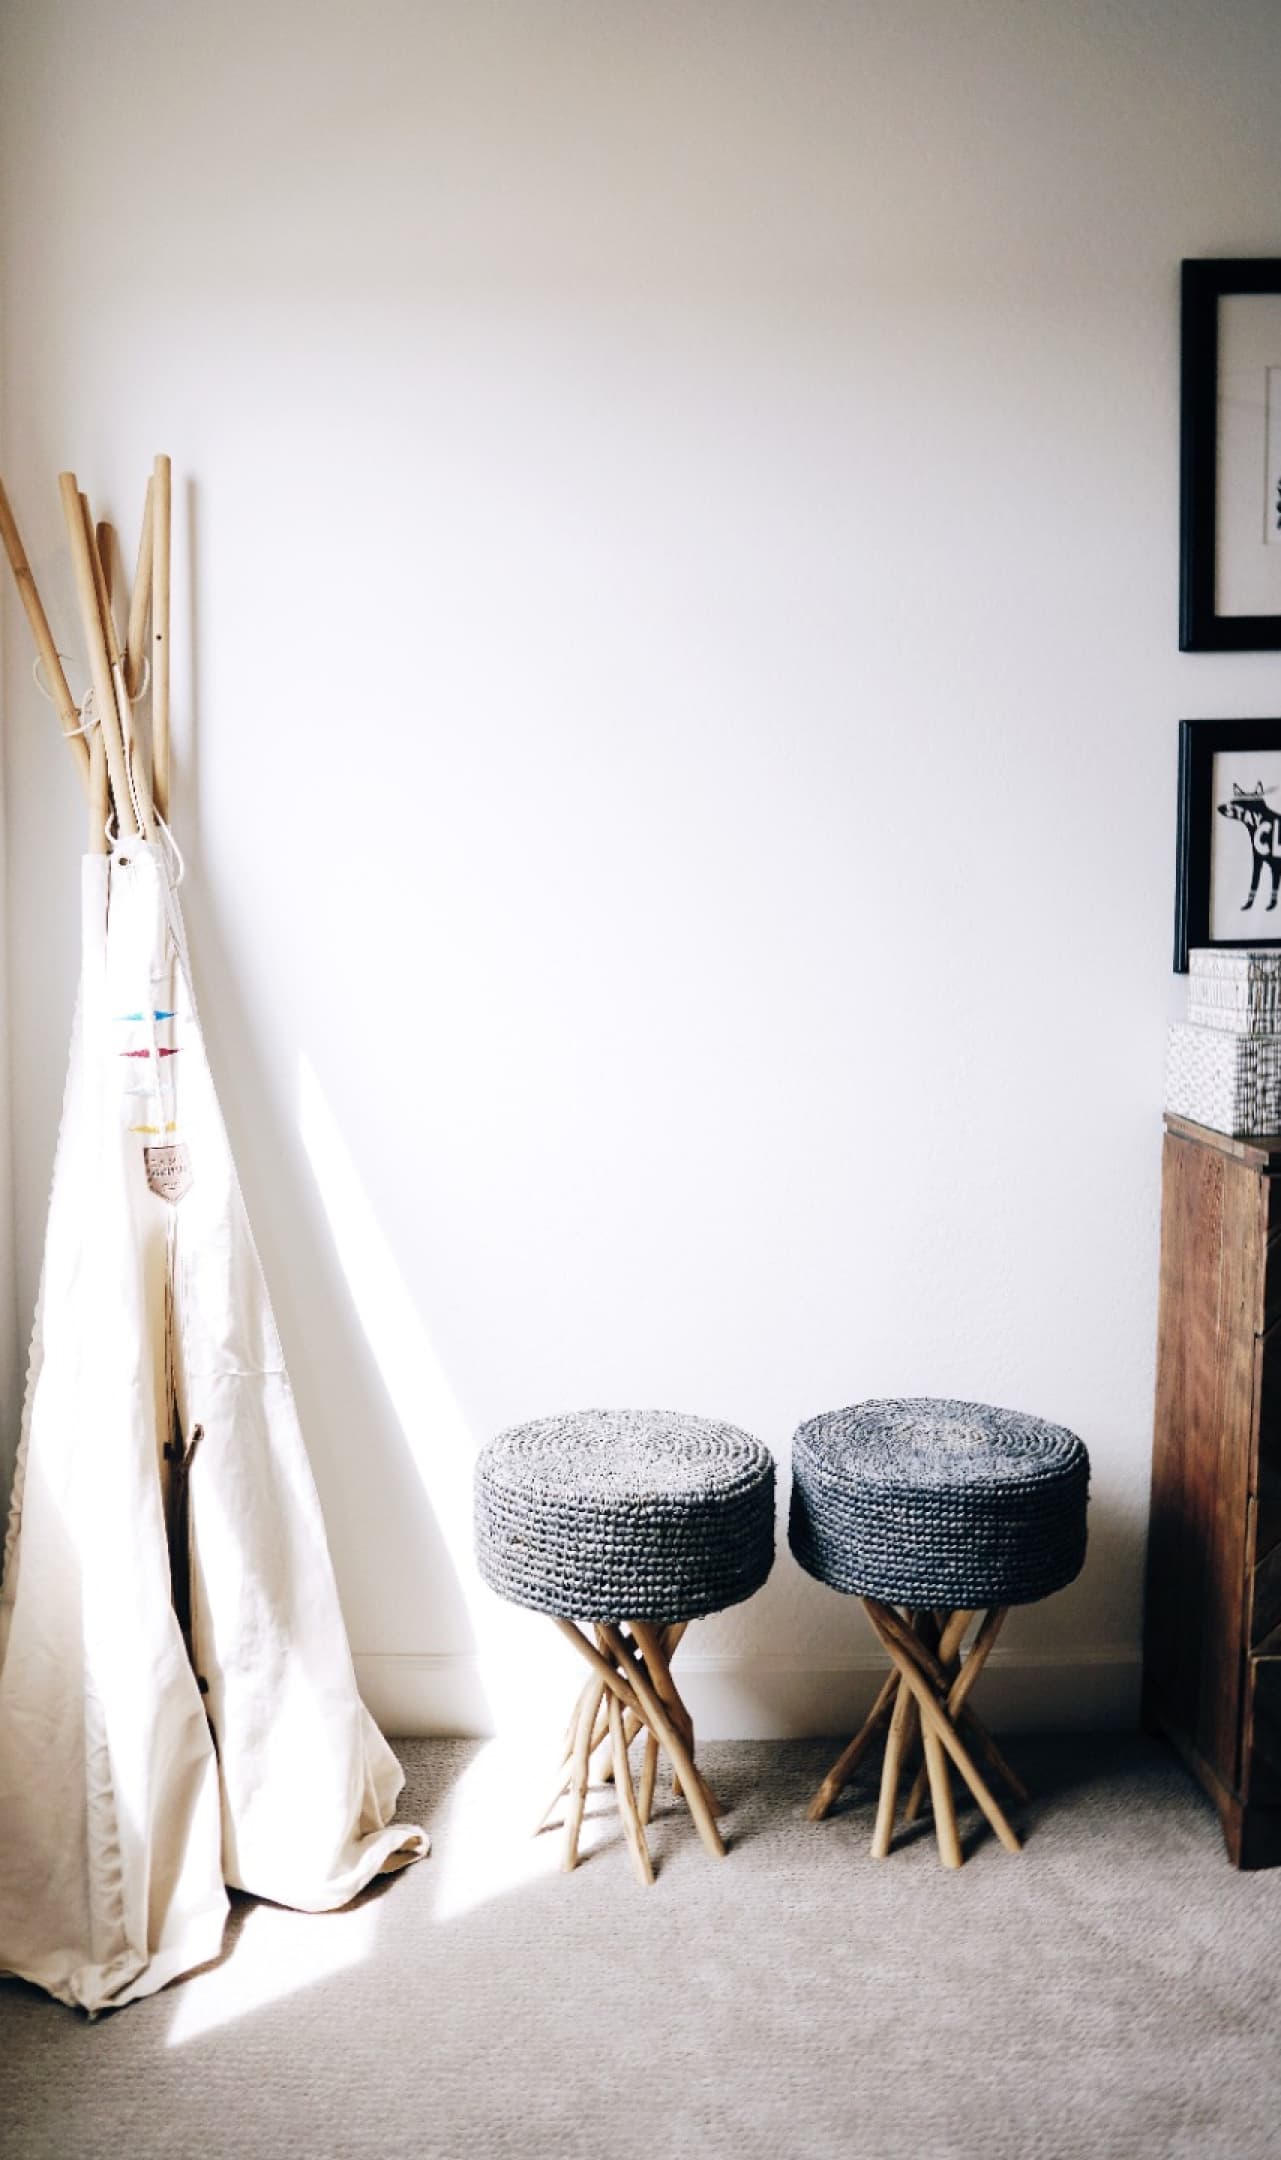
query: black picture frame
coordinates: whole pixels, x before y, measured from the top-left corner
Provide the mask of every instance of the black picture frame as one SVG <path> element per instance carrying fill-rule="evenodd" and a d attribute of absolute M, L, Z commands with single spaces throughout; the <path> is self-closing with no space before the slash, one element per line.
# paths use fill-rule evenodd
<path fill-rule="evenodd" d="M 1181 320 L 1181 451 L 1180 650 L 1281 650 L 1281 613 L 1220 615 L 1216 611 L 1218 548 L 1217 492 L 1219 445 L 1219 300 L 1226 295 L 1281 295 L 1281 258 L 1185 260 L 1182 265 Z"/>
<path fill-rule="evenodd" d="M 1218 949 L 1281 947 L 1281 898 L 1274 913 L 1267 904 L 1271 892 L 1260 875 L 1264 861 L 1255 865 L 1259 887 L 1255 902 L 1260 911 L 1256 922 L 1252 907 L 1250 932 L 1239 937 L 1211 936 L 1212 861 L 1219 832 L 1214 794 L 1214 760 L 1217 755 L 1239 753 L 1281 758 L 1281 717 L 1228 720 L 1185 719 L 1180 723 L 1178 781 L 1174 971 L 1186 974 L 1191 947 L 1214 947 Z M 1281 878 L 1281 786 L 1274 791 L 1277 826 L 1275 858 Z M 1274 924 L 1276 934 L 1268 935 L 1262 925 Z"/>

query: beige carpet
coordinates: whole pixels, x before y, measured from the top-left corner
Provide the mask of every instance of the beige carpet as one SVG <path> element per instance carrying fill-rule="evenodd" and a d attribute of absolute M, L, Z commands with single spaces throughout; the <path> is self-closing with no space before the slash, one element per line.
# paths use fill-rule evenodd
<path fill-rule="evenodd" d="M 408 1742 L 409 1809 L 432 1825 L 435 1855 L 340 1915 L 312 1919 L 241 1903 L 219 1966 L 94 2026 L 15 1983 L 0 1983 L 0 2149 L 8 2160 L 370 2156 L 487 2156 L 592 2155 L 592 2160 L 859 2155 L 871 2160 L 1264 2160 L 1281 2150 L 1281 1873 L 1240 1877 L 1226 1865 L 1214 1817 L 1179 1768 L 1155 1745 L 1124 1739 L 1022 1742 L 1017 1758 L 1036 1790 L 1022 1856 L 1005 1855 L 968 1814 L 969 1861 L 957 1876 L 938 1868 L 928 1828 L 882 1864 L 866 1857 L 871 1814 L 867 1787 L 823 1827 L 804 1820 L 807 1798 L 834 1751 L 829 1743 L 708 1747 L 705 1768 L 731 1810 L 729 1858 L 711 1862 L 668 1799 L 652 1833 L 660 1880 L 647 1892 L 632 1882 L 613 1812 L 599 1795 L 584 1864 L 562 1878 L 555 1837 L 528 1838 L 533 1773 L 490 1745 Z"/>

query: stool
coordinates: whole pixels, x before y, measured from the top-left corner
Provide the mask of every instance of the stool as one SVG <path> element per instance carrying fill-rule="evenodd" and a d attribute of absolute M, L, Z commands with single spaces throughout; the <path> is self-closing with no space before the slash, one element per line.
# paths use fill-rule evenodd
<path fill-rule="evenodd" d="M 672 1658 L 690 1620 L 745 1600 L 764 1583 L 774 1555 L 774 1463 L 762 1443 L 727 1425 L 665 1412 L 596 1410 L 531 1422 L 500 1434 L 481 1451 L 476 1470 L 476 1546 L 480 1574 L 502 1597 L 551 1617 L 591 1668 L 567 1732 L 559 1785 L 538 1826 L 566 1794 L 563 1867 L 574 1868 L 593 1755 L 605 1744 L 634 1871 L 647 1884 L 655 1879 L 647 1841 L 660 1749 L 670 1758 L 673 1794 L 685 1799 L 706 1848 L 718 1857 L 725 1853 L 712 1797 L 695 1763 L 693 1725 L 671 1673 Z M 643 1729 L 645 1746 L 638 1791 L 632 1787 L 628 1746 Z"/>
<path fill-rule="evenodd" d="M 818 1416 L 795 1434 L 789 1540 L 805 1571 L 838 1591 L 858 1595 L 893 1666 L 867 1719 L 820 1786 L 808 1812 L 814 1821 L 826 1817 L 878 1733 L 888 1729 L 871 1855 L 885 1858 L 891 1848 L 901 1771 L 919 1728 L 924 1760 L 907 1797 L 904 1820 L 914 1821 L 929 1788 L 940 1857 L 949 1868 L 962 1865 L 947 1758 L 951 1759 L 1003 1846 L 1017 1852 L 1020 1843 L 973 1757 L 977 1752 L 1019 1801 L 1028 1798 L 1024 1787 L 972 1709 L 969 1697 L 1011 1605 L 1039 1600 L 1073 1580 L 1084 1563 L 1089 1462 L 1083 1442 L 1064 1428 L 990 1405 L 944 1400 L 875 1400 Z M 979 1629 L 964 1661 L 961 1646 L 975 1618 Z"/>

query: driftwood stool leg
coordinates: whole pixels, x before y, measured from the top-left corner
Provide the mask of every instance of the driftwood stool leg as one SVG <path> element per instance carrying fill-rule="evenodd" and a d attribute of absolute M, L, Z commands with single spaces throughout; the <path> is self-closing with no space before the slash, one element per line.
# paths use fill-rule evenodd
<path fill-rule="evenodd" d="M 608 1656 L 588 1639 L 573 1621 L 557 1617 L 555 1623 L 592 1669 L 592 1676 L 581 1694 L 575 1713 L 568 1785 L 569 1795 L 562 1866 L 565 1871 L 572 1870 L 577 1863 L 579 1838 L 590 1774 L 590 1760 L 603 1699 L 616 1700 L 625 1716 L 630 1715 L 638 1726 L 642 1720 L 638 1699 L 613 1659 L 612 1650 Z"/>
<path fill-rule="evenodd" d="M 871 1846 L 871 1857 L 886 1858 L 890 1851 L 903 1755 L 910 1739 L 914 1718 L 914 1704 L 910 1689 L 900 1685 L 895 1701 L 886 1743 L 877 1813 Z"/>
<path fill-rule="evenodd" d="M 968 1700 L 1007 1615 L 1008 1607 L 992 1607 L 986 1612 L 967 1658 L 957 1674 L 951 1676 L 946 1702 L 947 1714 L 982 1753 L 993 1772 L 1000 1778 L 1017 1801 L 1025 1802 L 1029 1796 L 1026 1787 L 975 1713 L 968 1706 Z M 905 1821 L 914 1820 L 924 1796 L 925 1774 L 923 1769 L 914 1784 L 905 1812 Z M 960 1636 L 953 1642 L 946 1633 L 939 1650 L 940 1662 L 951 1672 L 952 1659 L 943 1652 L 959 1653 Z M 948 1626 L 954 1635 L 958 1623 L 971 1621 L 973 1613 L 956 1613 Z"/>
<path fill-rule="evenodd" d="M 647 1732 L 638 1797 L 638 1807 L 642 1824 L 648 1825 L 651 1818 L 659 1753 L 659 1746 L 656 1736 L 651 1732 Z"/>
<path fill-rule="evenodd" d="M 864 1604 L 872 1623 L 916 1702 L 924 1731 L 935 1734 L 956 1766 L 1002 1845 L 1013 1853 L 1021 1850 L 1019 1840 L 955 1729 L 946 1710 L 946 1675 L 935 1657 L 891 1608 L 865 1597 Z"/>
<path fill-rule="evenodd" d="M 943 1866 L 957 1870 L 963 1863 L 946 1755 L 936 1732 L 923 1723 L 922 1737 L 939 1853 Z"/>
<path fill-rule="evenodd" d="M 670 1671 L 671 1655 L 684 1632 L 684 1626 L 660 1630 L 638 1620 L 629 1623 L 632 1635 L 640 1649 L 651 1683 L 673 1724 L 682 1737 L 700 1783 L 707 1806 L 714 1816 L 724 1813 L 697 1766 L 693 1723 Z M 675 1771 L 673 1777 L 674 1797 L 681 1797 Z"/>
<path fill-rule="evenodd" d="M 939 1634 L 936 1653 L 954 1691 L 956 1685 L 962 1641 L 975 1614 L 969 1609 L 958 1609 L 946 1617 Z M 917 1818 L 927 1789 L 928 1765 L 923 1761 L 917 1773 L 904 1810 L 904 1822 L 909 1825 Z"/>
<path fill-rule="evenodd" d="M 569 1803 L 566 1816 L 562 1869 L 570 1872 L 577 1864 L 578 1842 L 587 1794 L 590 1739 L 599 1703 L 604 1690 L 603 1683 L 597 1682 L 585 1692 L 581 1699 L 569 1783 Z"/>
<path fill-rule="evenodd" d="M 580 1694 L 571 1725 L 568 1770 L 563 1764 L 561 1785 L 539 1822 L 541 1828 L 556 1801 L 568 1792 L 562 1865 L 566 1871 L 575 1868 L 593 1755 L 603 1736 L 610 1742 L 612 1772 L 624 1833 L 635 1870 L 642 1881 L 652 1883 L 655 1875 L 644 1832 L 652 1807 L 659 1749 L 668 1753 L 704 1845 L 719 1858 L 726 1850 L 715 1820 L 715 1808 L 693 1757 L 693 1724 L 670 1673 L 670 1656 L 684 1631 L 683 1625 L 656 1630 L 643 1623 L 595 1624 L 595 1641 L 574 1621 L 558 1617 L 554 1622 L 588 1664 L 592 1674 Z M 633 1785 L 628 1752 L 631 1740 L 643 1729 L 646 1741 L 639 1798 Z"/>
<path fill-rule="evenodd" d="M 559 1782 L 533 1826 L 532 1835 L 537 1836 L 550 1826 L 548 1819 L 569 1789 L 575 1744 L 587 1697 L 591 1695 L 598 1707 L 594 1725 L 594 1733 L 589 1749 L 589 1761 L 597 1743 L 596 1736 L 602 1717 L 608 1718 L 604 1708 L 604 1699 L 607 1693 L 600 1681 L 594 1677 L 586 1682 L 576 1701 L 566 1734 L 561 1758 Z"/>
<path fill-rule="evenodd" d="M 641 1714 L 671 1759 L 680 1778 L 686 1800 L 705 1847 L 716 1857 L 723 1857 L 726 1849 L 705 1795 L 702 1782 L 683 1738 L 670 1719 L 665 1707 L 651 1685 L 642 1660 L 629 1652 L 616 1628 L 607 1625 L 599 1631 L 634 1693 Z"/>
<path fill-rule="evenodd" d="M 981 1748 L 990 1766 L 1019 1801 L 1026 1801 L 1029 1796 L 1026 1786 L 1010 1765 L 974 1711 L 969 1707 L 967 1698 L 1007 1617 L 1008 1607 L 994 1607 L 988 1611 L 957 1685 L 955 1705 L 949 1700 L 949 1707 L 955 1719 Z"/>
<path fill-rule="evenodd" d="M 609 1722 L 613 1743 L 615 1782 L 624 1831 L 636 1873 L 642 1884 L 652 1885 L 655 1877 L 631 1780 L 622 1710 L 617 1698 L 611 1693 L 609 1697 Z"/>
<path fill-rule="evenodd" d="M 681 1622 L 669 1625 L 660 1631 L 665 1662 L 669 1665 L 676 1649 L 685 1634 L 689 1622 Z M 641 1728 L 641 1720 L 629 1716 L 625 1720 L 625 1728 L 629 1745 Z M 603 1713 L 598 1725 L 597 1736 L 593 1743 L 593 1750 L 607 1735 L 607 1722 Z M 612 1754 L 606 1764 L 603 1775 L 605 1783 L 613 1780 Z"/>

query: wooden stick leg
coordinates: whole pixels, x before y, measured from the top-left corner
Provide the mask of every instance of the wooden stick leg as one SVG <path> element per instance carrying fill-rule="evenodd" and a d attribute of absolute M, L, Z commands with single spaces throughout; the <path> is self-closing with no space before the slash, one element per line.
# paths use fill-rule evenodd
<path fill-rule="evenodd" d="M 588 1757 L 591 1733 L 604 1684 L 598 1680 L 584 1695 L 581 1701 L 569 1785 L 569 1804 L 566 1816 L 562 1867 L 563 1871 L 572 1871 L 577 1864 L 579 1839 L 588 1786 Z"/>
<path fill-rule="evenodd" d="M 609 1720 L 614 1752 L 615 1782 L 624 1832 L 632 1859 L 634 1870 L 642 1884 L 653 1884 L 654 1871 L 632 1785 L 623 1722 L 623 1712 L 617 1698 L 611 1693 L 609 1697 Z"/>
<path fill-rule="evenodd" d="M 958 1869 L 963 1863 L 946 1757 L 939 1738 L 923 1721 L 922 1729 L 926 1771 L 929 1782 L 939 1854 L 945 1868 Z"/>
<path fill-rule="evenodd" d="M 641 1651 L 652 1687 L 688 1746 L 694 1742 L 692 1721 L 672 1677 L 660 1631 L 645 1622 L 631 1621 L 628 1626 Z"/>
<path fill-rule="evenodd" d="M 839 1757 L 820 1785 L 808 1810 L 808 1818 L 813 1821 L 825 1819 L 847 1784 L 851 1782 L 855 1768 L 889 1718 L 900 1683 L 897 1671 L 893 1669 L 883 1684 L 863 1725 Z"/>
<path fill-rule="evenodd" d="M 547 1819 L 569 1788 L 575 1742 L 587 1697 L 591 1694 L 598 1706 L 605 1692 L 601 1683 L 594 1677 L 586 1682 L 577 1699 L 568 1726 L 561 1759 L 559 1782 L 533 1826 L 532 1834 L 536 1836 L 549 1826 Z"/>
<path fill-rule="evenodd" d="M 1012 1853 L 1021 1850 L 1019 1840 L 949 1719 L 936 1700 L 930 1682 L 909 1649 L 902 1645 L 898 1631 L 892 1634 L 882 1621 L 886 1608 L 867 1598 L 864 1604 L 873 1624 L 916 1701 L 923 1727 L 936 1734 L 971 1791 L 1002 1845 Z"/>
<path fill-rule="evenodd" d="M 609 1728 L 607 1703 L 602 1705 L 592 1743 L 592 1754 L 604 1744 L 609 1750 L 600 1771 L 601 1783 L 613 1782 L 614 1769 Z M 633 1712 L 624 1712 L 625 1737 L 629 1748 L 637 1733 L 642 1730 L 642 1722 Z"/>
<path fill-rule="evenodd" d="M 938 1649 L 939 1662 L 948 1675 L 951 1685 L 955 1687 L 962 1641 L 975 1614 L 972 1609 L 958 1609 L 944 1617 L 939 1636 Z M 923 1760 L 917 1772 L 904 1809 L 904 1823 L 909 1824 L 916 1820 L 924 1800 L 928 1777 L 927 1763 Z"/>
<path fill-rule="evenodd" d="M 900 1686 L 895 1700 L 886 1743 L 877 1813 L 871 1846 L 871 1857 L 886 1858 L 890 1851 L 903 1753 L 909 1736 L 909 1721 L 913 1705 L 913 1698 L 908 1688 Z"/>
<path fill-rule="evenodd" d="M 701 1786 L 704 1800 L 710 1813 L 715 1816 L 725 1812 L 712 1793 L 697 1764 L 693 1723 L 671 1673 L 668 1641 L 674 1637 L 673 1648 L 684 1633 L 684 1625 L 659 1631 L 646 1623 L 632 1621 L 629 1625 L 642 1654 L 652 1685 L 672 1723 L 683 1739 Z M 681 1797 L 675 1770 L 673 1776 L 674 1796 Z"/>
<path fill-rule="evenodd" d="M 686 1621 L 669 1626 L 665 1633 L 664 1649 L 666 1658 L 669 1664 L 688 1626 Z M 678 1773 L 673 1766 L 671 1777 L 673 1798 L 678 1799 L 682 1797 L 681 1785 Z"/>
<path fill-rule="evenodd" d="M 1027 1789 L 973 1711 L 968 1708 L 967 1700 L 984 1666 L 1007 1615 L 1008 1608 L 990 1608 L 985 1615 L 968 1657 L 950 1684 L 947 1697 L 947 1714 L 980 1750 L 992 1771 L 1001 1778 L 1017 1801 L 1024 1802 L 1029 1798 Z M 913 1820 L 924 1798 L 925 1774 L 922 1769 L 909 1797 L 904 1819 Z M 946 1666 L 951 1661 L 943 1655 L 944 1648 L 957 1651 L 965 1630 L 963 1624 L 954 1642 L 947 1639 L 940 1645 L 940 1659 Z M 973 1614 L 956 1614 L 948 1625 L 954 1629 L 956 1623 L 973 1619 Z"/>
<path fill-rule="evenodd" d="M 638 1798 L 638 1809 L 642 1825 L 648 1825 L 651 1819 L 659 1751 L 659 1742 L 652 1732 L 647 1731 Z"/>
<path fill-rule="evenodd" d="M 683 1739 L 667 1715 L 666 1709 L 652 1688 L 643 1662 L 633 1657 L 615 1628 L 606 1626 L 599 1631 L 633 1691 L 641 1713 L 671 1759 L 681 1782 L 686 1800 L 705 1847 L 716 1857 L 724 1856 L 726 1848 L 704 1794 L 701 1780 Z"/>

